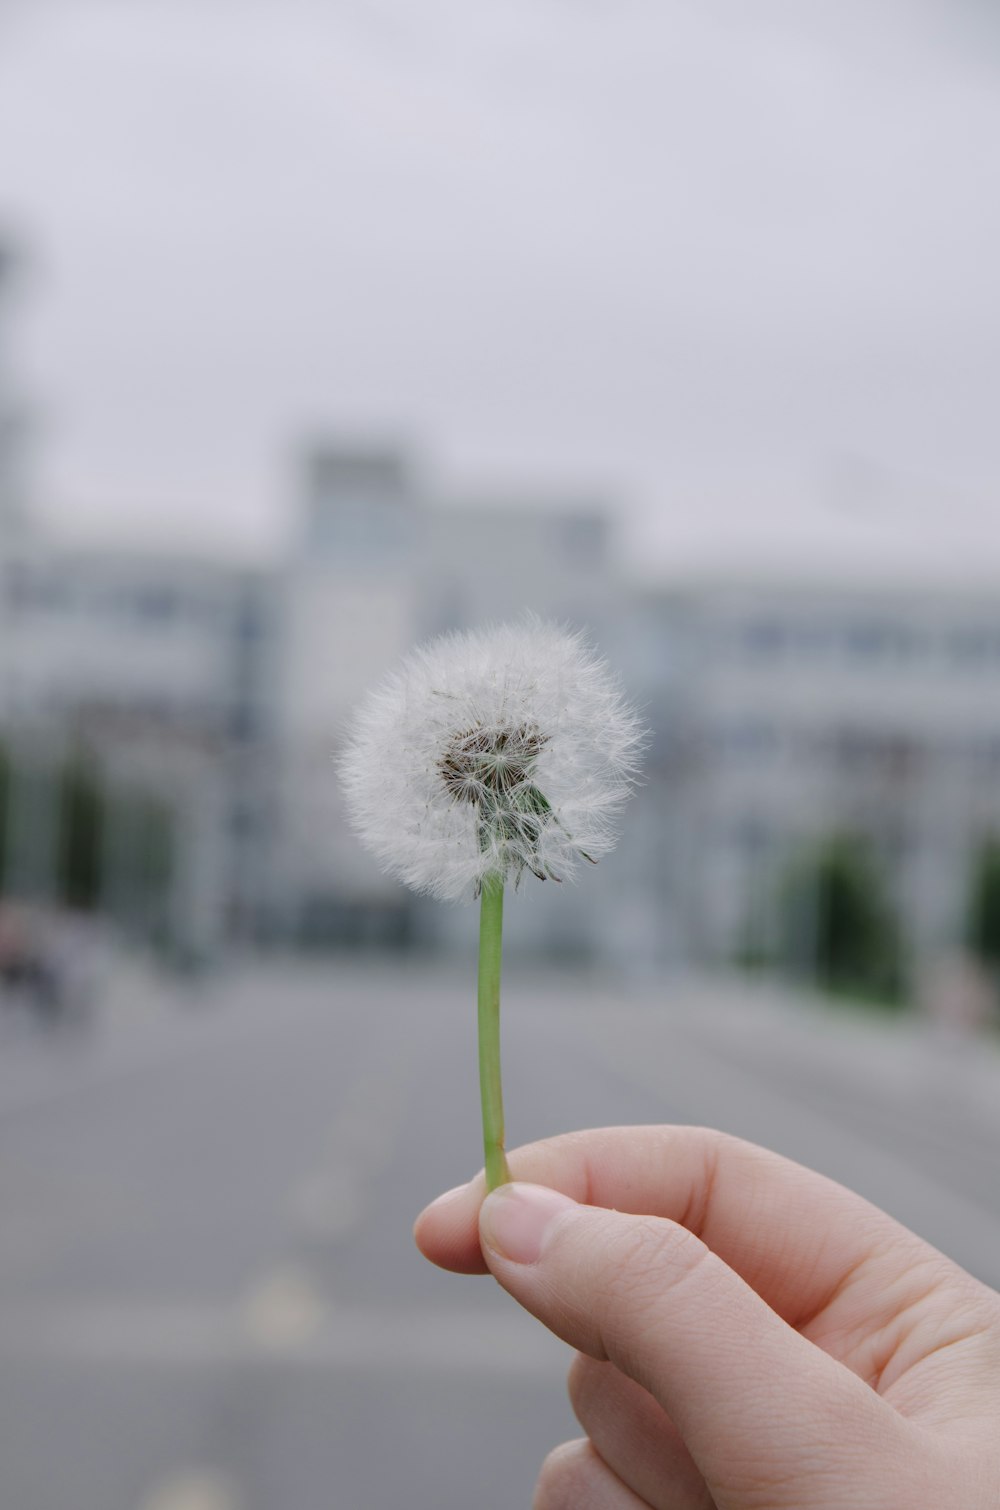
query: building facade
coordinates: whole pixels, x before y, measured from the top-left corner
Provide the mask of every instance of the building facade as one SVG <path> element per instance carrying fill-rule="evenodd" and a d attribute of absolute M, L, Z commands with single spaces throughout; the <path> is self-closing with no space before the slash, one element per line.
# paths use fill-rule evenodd
<path fill-rule="evenodd" d="M 264 660 L 272 645 L 269 581 L 256 574 L 177 557 L 173 559 L 108 548 L 69 549 L 43 536 L 22 532 L 0 562 L 0 725 L 10 764 L 7 888 L 43 900 L 52 900 L 58 870 L 60 775 L 72 761 L 93 765 L 108 803 L 107 824 L 101 824 L 100 907 L 124 921 L 152 923 L 188 954 L 209 954 L 227 933 L 250 927 L 262 904 L 257 858 L 272 808 L 268 779 L 270 716 Z M 170 885 L 154 919 L 131 919 L 128 853 L 136 841 L 129 831 L 141 802 L 157 804 L 169 829 Z"/>
<path fill-rule="evenodd" d="M 10 244 L 0 239 L 0 551 L 21 525 L 25 491 L 24 467 L 27 406 L 16 382 L 16 366 L 12 354 L 12 326 L 16 305 L 16 287 L 20 272 L 20 261 L 16 249 Z"/>
<path fill-rule="evenodd" d="M 461 909 L 423 903 L 378 871 L 346 824 L 335 768 L 353 707 L 412 646 L 440 633 L 516 616 L 530 610 L 589 631 L 599 641 L 622 612 L 623 594 L 607 513 L 587 499 L 454 496 L 431 484 L 417 463 L 395 448 L 326 447 L 315 448 L 306 461 L 297 535 L 279 573 L 280 631 L 277 722 L 282 753 L 280 877 L 282 932 L 294 938 L 429 943 L 452 939 L 471 948 L 475 938 Z M 584 949 L 595 936 L 594 914 L 607 881 L 603 877 L 565 907 L 546 894 L 515 915 L 514 930 L 525 950 Z"/>
<path fill-rule="evenodd" d="M 134 896 L 128 814 L 151 795 L 170 817 L 171 880 L 150 921 L 184 953 L 208 956 L 232 937 L 329 944 L 431 945 L 452 936 L 471 947 L 474 932 L 457 910 L 427 905 L 381 874 L 346 826 L 335 763 L 353 706 L 414 644 L 438 633 L 534 610 L 602 636 L 621 617 L 622 597 L 606 515 L 587 500 L 451 497 L 394 447 L 321 446 L 303 459 L 295 529 L 281 558 L 260 570 L 100 545 L 72 546 L 28 526 L 8 533 L 0 561 L 0 737 L 9 762 L 6 890 L 43 901 L 56 901 L 60 863 L 62 783 L 68 763 L 85 759 L 97 769 L 107 799 L 96 905 L 128 924 Z M 621 905 L 621 894 L 605 869 L 569 907 L 534 898 L 518 929 L 527 950 L 594 951 L 599 909 Z"/>
<path fill-rule="evenodd" d="M 30 527 L 13 465 L 2 464 L 18 427 L 0 425 L 0 749 L 9 771 L 0 785 L 5 862 L 0 888 L 45 900 L 55 897 L 66 764 L 84 759 L 98 769 L 107 797 L 96 905 L 145 932 L 160 930 L 191 955 L 209 955 L 234 937 L 304 943 L 474 946 L 474 931 L 462 909 L 425 903 L 382 875 L 347 828 L 335 767 L 353 706 L 413 645 L 434 635 L 532 611 L 584 630 L 621 674 L 650 731 L 643 775 L 617 850 L 576 888 L 530 885 L 509 911 L 514 950 L 601 959 L 641 969 L 773 954 L 780 930 L 782 889 L 798 857 L 832 834 L 860 835 L 878 858 L 909 945 L 918 956 L 951 949 L 961 941 L 968 874 L 978 845 L 1000 829 L 1000 599 L 937 592 L 704 582 L 640 592 L 621 573 L 608 508 L 589 498 L 455 495 L 397 445 L 317 444 L 301 460 L 295 523 L 281 557 L 258 568 L 102 546 L 72 546 Z M 169 880 L 135 920 L 136 816 L 153 805 L 169 826 Z M 19 408 L 6 380 L 0 321 L 0 417 Z"/>
<path fill-rule="evenodd" d="M 875 855 L 910 949 L 917 959 L 956 949 L 962 941 L 969 876 L 980 844 L 1000 832 L 1000 601 L 992 596 L 918 591 L 722 584 L 675 590 L 647 601 L 637 678 L 648 686 L 656 733 L 650 779 L 662 834 L 650 886 L 677 915 L 677 933 L 689 958 L 715 961 L 771 952 L 776 947 L 782 887 L 798 859 L 833 834 L 863 839 Z"/>

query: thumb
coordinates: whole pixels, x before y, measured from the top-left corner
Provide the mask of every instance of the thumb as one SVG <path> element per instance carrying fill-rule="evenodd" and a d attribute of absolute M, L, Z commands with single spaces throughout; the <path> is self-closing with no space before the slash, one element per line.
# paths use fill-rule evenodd
<path fill-rule="evenodd" d="M 828 1475 L 842 1451 L 845 1469 L 865 1460 L 865 1449 L 886 1469 L 903 1465 L 905 1423 L 864 1382 L 789 1326 L 744 1281 L 691 1232 L 669 1220 L 579 1205 L 565 1196 L 537 1185 L 507 1184 L 487 1197 L 479 1214 L 483 1257 L 502 1286 L 564 1341 L 592 1357 L 610 1362 L 649 1391 L 673 1420 L 707 1483 L 760 1485 L 777 1478 L 794 1483 L 799 1505 L 811 1473 Z"/>

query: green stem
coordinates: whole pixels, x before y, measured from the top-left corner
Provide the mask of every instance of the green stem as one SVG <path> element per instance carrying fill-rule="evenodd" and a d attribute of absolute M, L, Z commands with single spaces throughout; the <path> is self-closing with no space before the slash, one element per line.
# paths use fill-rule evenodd
<path fill-rule="evenodd" d="M 478 980 L 478 1024 L 480 1081 L 487 1190 L 491 1191 L 510 1179 L 504 1148 L 504 1124 L 501 1083 L 499 1019 L 503 908 L 503 881 L 492 875 L 483 881 L 481 895 Z"/>

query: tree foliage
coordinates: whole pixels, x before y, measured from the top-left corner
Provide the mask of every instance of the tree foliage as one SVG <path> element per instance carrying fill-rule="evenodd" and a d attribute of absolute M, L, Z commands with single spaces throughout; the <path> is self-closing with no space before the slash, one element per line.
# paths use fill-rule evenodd
<path fill-rule="evenodd" d="M 10 839 L 10 827 L 11 763 L 9 754 L 4 744 L 0 742 L 0 896 L 5 888 L 9 863 L 8 855 Z"/>
<path fill-rule="evenodd" d="M 781 908 L 782 956 L 794 973 L 835 994 L 891 1003 L 899 1001 L 904 981 L 903 952 L 899 922 L 886 879 L 869 842 L 854 834 L 838 834 L 826 838 L 796 860 L 785 879 Z"/>
<path fill-rule="evenodd" d="M 75 753 L 67 759 L 59 777 L 59 839 L 57 892 L 60 901 L 71 908 L 87 911 L 94 910 L 100 902 L 102 870 L 105 800 L 96 764 L 84 753 Z"/>
<path fill-rule="evenodd" d="M 1000 837 L 990 836 L 981 841 L 974 854 L 970 869 L 965 928 L 965 941 L 971 953 L 984 964 L 993 969 L 1000 969 Z"/>

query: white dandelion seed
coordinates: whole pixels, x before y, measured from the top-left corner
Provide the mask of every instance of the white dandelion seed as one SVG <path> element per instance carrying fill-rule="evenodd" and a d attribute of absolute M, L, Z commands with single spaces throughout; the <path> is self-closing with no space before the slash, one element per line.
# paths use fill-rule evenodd
<path fill-rule="evenodd" d="M 453 901 L 478 897 L 486 879 L 517 885 L 526 871 L 542 879 L 563 880 L 583 861 L 595 862 L 615 845 L 615 820 L 632 787 L 642 735 L 637 717 L 605 662 L 591 652 L 580 635 L 531 616 L 518 623 L 446 635 L 414 651 L 363 703 L 355 715 L 340 768 L 349 816 L 362 841 L 390 873 L 418 891 Z"/>

